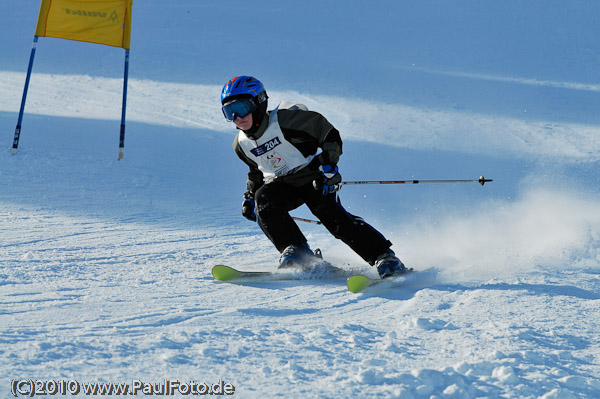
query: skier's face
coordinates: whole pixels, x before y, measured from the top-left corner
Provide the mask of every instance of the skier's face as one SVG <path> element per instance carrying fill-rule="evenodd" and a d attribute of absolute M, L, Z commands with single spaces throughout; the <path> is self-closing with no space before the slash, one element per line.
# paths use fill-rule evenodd
<path fill-rule="evenodd" d="M 233 121 L 237 128 L 241 129 L 242 130 L 250 130 L 252 127 L 253 120 L 252 116 L 252 112 L 246 116 L 242 118 L 236 117 L 237 118 Z"/>

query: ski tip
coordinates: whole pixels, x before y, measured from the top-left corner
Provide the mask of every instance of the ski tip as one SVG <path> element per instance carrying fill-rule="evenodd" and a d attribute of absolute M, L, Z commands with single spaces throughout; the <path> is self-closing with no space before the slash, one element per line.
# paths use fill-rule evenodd
<path fill-rule="evenodd" d="M 372 283 L 372 279 L 366 276 L 362 275 L 352 275 L 347 280 L 347 287 L 350 292 L 354 293 L 358 293 L 362 291 L 368 287 Z"/>
<path fill-rule="evenodd" d="M 215 265 L 212 269 L 212 274 L 215 279 L 221 281 L 228 281 L 236 278 L 242 273 L 237 270 L 231 267 L 224 265 Z"/>

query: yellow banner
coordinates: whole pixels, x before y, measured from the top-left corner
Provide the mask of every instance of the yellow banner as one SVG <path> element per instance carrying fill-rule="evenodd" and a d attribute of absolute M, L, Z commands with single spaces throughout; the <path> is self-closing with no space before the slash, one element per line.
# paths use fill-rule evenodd
<path fill-rule="evenodd" d="M 132 0 L 42 0 L 35 35 L 43 37 L 51 37 L 102 44 L 130 49 Z"/>

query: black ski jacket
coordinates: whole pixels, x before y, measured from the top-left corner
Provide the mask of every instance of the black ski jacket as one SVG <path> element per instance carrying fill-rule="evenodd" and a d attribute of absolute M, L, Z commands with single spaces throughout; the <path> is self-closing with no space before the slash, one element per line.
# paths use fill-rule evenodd
<path fill-rule="evenodd" d="M 247 190 L 253 194 L 265 183 L 282 182 L 298 187 L 309 183 L 316 179 L 321 178 L 318 169 L 319 165 L 336 165 L 342 152 L 342 141 L 338 130 L 331 125 L 329 121 L 319 113 L 291 107 L 294 109 L 277 109 L 277 116 L 279 125 L 285 139 L 300 151 L 304 156 L 315 155 L 321 151 L 306 167 L 289 174 L 281 176 L 267 182 L 264 181 L 263 174 L 258 168 L 257 164 L 245 154 L 238 142 L 240 135 L 247 134 L 242 131 L 238 132 L 233 143 L 233 148 L 238 157 L 250 167 L 247 180 Z M 251 137 L 255 139 L 260 138 L 267 128 L 269 121 L 269 115 L 274 111 L 269 111 L 262 121 L 257 131 Z"/>

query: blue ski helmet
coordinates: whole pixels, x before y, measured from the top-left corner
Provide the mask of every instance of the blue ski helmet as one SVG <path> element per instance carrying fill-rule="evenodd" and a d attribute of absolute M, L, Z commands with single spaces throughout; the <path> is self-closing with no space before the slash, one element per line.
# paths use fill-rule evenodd
<path fill-rule="evenodd" d="M 266 91 L 262 83 L 257 79 L 251 76 L 238 76 L 228 81 L 223 87 L 221 95 L 221 102 L 224 104 L 234 97 L 250 97 L 254 98 L 257 97 L 258 103 L 261 103 L 267 99 Z M 265 95 L 260 96 L 263 92 Z"/>

